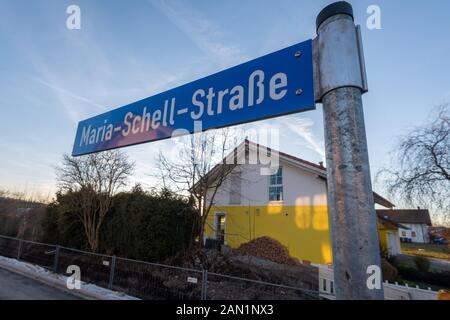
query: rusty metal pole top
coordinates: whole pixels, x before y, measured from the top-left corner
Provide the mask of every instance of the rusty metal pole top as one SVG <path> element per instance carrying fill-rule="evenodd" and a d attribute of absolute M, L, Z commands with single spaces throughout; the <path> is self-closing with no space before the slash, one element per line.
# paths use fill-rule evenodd
<path fill-rule="evenodd" d="M 316 31 L 318 31 L 321 24 L 327 20 L 329 18 L 335 15 L 341 14 L 345 14 L 351 17 L 352 21 L 354 19 L 353 14 L 353 9 L 351 5 L 347 2 L 345 1 L 340 1 L 331 4 L 324 8 L 318 15 L 316 19 Z"/>

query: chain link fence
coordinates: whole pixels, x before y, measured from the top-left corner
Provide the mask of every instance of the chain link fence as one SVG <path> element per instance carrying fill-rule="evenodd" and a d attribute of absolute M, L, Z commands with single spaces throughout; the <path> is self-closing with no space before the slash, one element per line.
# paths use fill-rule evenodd
<path fill-rule="evenodd" d="M 0 235 L 0 255 L 38 265 L 52 272 L 69 276 L 66 272 L 69 266 L 76 265 L 81 269 L 81 281 L 128 294 L 142 299 L 155 300 L 292 300 L 319 299 L 318 291 L 254 280 L 200 270 L 147 262 L 88 252 L 76 249 L 24 240 Z"/>

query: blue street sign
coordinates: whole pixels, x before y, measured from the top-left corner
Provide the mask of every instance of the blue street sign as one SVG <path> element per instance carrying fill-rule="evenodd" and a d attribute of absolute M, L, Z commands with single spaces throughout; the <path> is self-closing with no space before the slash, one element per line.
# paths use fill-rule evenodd
<path fill-rule="evenodd" d="M 315 109 L 312 49 L 311 39 L 198 80 L 150 97 L 102 114 L 80 122 L 78 127 L 72 155 L 77 156 L 136 144 L 159 140 L 185 134 L 244 123 L 314 109 Z"/>

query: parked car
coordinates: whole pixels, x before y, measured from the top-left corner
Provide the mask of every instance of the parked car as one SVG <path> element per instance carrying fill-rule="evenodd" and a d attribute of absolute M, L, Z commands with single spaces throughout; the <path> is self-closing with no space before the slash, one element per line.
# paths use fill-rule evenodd
<path fill-rule="evenodd" d="M 442 238 L 439 238 L 433 239 L 432 243 L 435 244 L 449 244 L 448 240 L 445 240 L 447 239 L 440 237 Z"/>

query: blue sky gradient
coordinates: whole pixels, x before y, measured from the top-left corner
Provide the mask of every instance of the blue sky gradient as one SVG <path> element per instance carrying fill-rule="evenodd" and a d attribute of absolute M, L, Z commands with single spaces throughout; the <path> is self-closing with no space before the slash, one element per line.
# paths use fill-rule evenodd
<path fill-rule="evenodd" d="M 315 19 L 320 10 L 332 1 L 279 0 L 275 1 L 244 0 L 210 1 L 203 0 L 181 1 L 140 0 L 128 1 L 0 0 L 0 189 L 33 193 L 50 194 L 55 191 L 54 165 L 59 163 L 64 152 L 70 154 L 78 121 L 163 91 L 315 36 Z M 424 122 L 434 106 L 450 101 L 450 43 L 448 33 L 450 29 L 450 2 L 445 0 L 421 1 L 363 1 L 352 1 L 356 22 L 362 26 L 369 90 L 363 99 L 372 175 L 381 167 L 389 163 L 389 153 L 397 138 Z M 317 110 L 249 124 L 246 128 L 276 127 L 281 130 L 281 150 L 314 162 L 323 160 L 323 128 L 321 105 Z M 159 150 L 176 155 L 176 141 L 169 140 L 122 149 L 137 163 L 137 170 L 132 182 L 140 182 L 151 187 L 155 181 L 151 176 Z M 66 25 L 66 7 L 76 3 L 81 9 L 81 30 L 67 30 Z M 366 29 L 367 7 L 372 4 L 381 6 L 382 30 Z"/>

